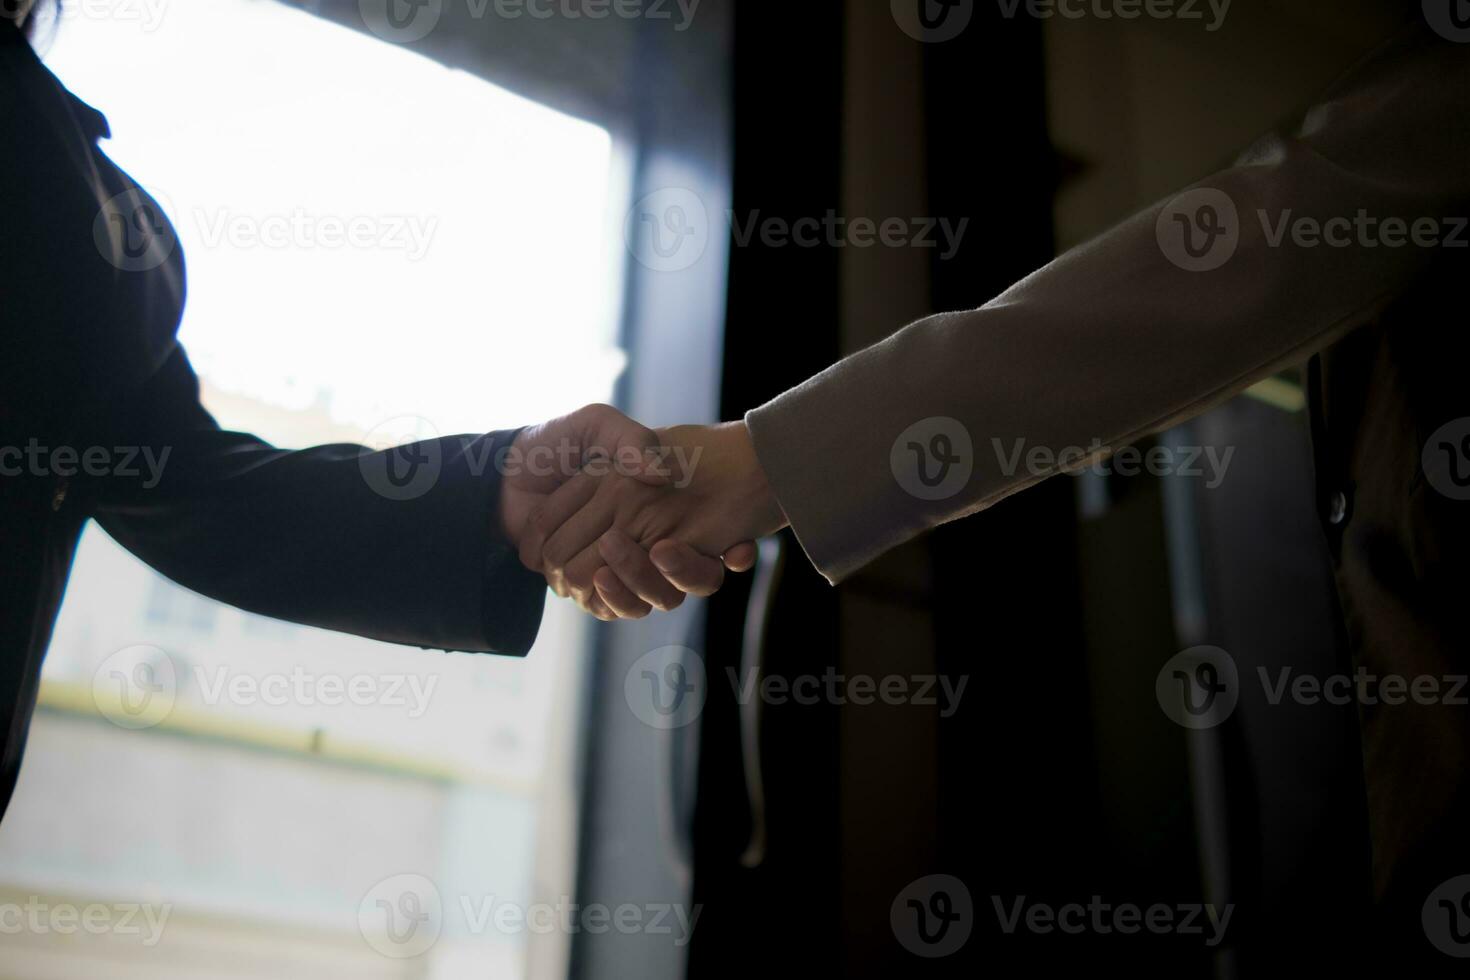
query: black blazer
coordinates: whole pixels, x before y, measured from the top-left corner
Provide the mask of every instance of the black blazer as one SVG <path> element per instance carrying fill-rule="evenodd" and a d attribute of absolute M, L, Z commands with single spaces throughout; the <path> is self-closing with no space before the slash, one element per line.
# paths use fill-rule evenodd
<path fill-rule="evenodd" d="M 46 648 L 80 532 L 91 517 L 138 557 L 183 586 L 252 612 L 386 641 L 459 651 L 525 654 L 539 630 L 545 581 L 524 569 L 498 529 L 494 455 L 515 433 L 451 437 L 379 454 L 348 444 L 285 452 L 247 434 L 223 431 L 199 404 L 197 379 L 175 337 L 184 301 L 184 266 L 176 238 L 154 202 L 95 146 L 108 132 L 106 119 L 66 91 L 8 19 L 0 28 L 0 556 L 0 815 L 13 791 Z M 157 482 L 135 454 L 145 447 L 165 463 Z M 428 472 L 430 484 L 397 485 Z M 96 446 L 91 467 L 80 462 Z"/>

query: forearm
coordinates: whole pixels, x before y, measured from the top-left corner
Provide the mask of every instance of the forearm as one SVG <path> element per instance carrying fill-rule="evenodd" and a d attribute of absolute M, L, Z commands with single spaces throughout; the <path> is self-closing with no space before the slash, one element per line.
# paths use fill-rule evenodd
<path fill-rule="evenodd" d="M 130 479 L 115 474 L 80 480 L 74 491 L 111 535 L 154 568 L 190 589 L 247 610 L 285 620 L 404 644 L 478 652 L 526 653 L 536 634 L 544 597 L 544 580 L 522 568 L 496 517 L 501 479 L 495 455 L 514 433 L 446 438 L 404 448 L 392 457 L 349 444 L 286 452 L 248 435 L 221 431 L 197 403 L 197 381 L 180 351 L 149 384 L 116 413 L 106 443 L 150 448 L 159 465 Z"/>
<path fill-rule="evenodd" d="M 484 470 L 478 461 L 492 449 L 494 438 L 436 440 L 432 484 L 415 497 L 398 499 L 382 494 L 369 475 L 376 457 L 360 447 L 332 446 L 287 453 L 224 432 L 213 445 L 176 444 L 160 486 L 101 504 L 97 519 L 119 542 L 162 573 L 197 592 L 261 615 L 397 643 L 474 652 L 525 653 L 537 634 L 545 582 L 522 567 L 495 520 L 497 484 L 493 467 Z"/>

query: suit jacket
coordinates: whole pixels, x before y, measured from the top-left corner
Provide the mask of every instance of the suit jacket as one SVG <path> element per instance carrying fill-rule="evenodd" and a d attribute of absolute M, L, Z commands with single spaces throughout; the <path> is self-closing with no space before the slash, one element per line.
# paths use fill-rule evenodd
<path fill-rule="evenodd" d="M 1377 674 L 1460 676 L 1470 668 L 1470 635 L 1463 624 L 1470 503 L 1439 491 L 1427 480 L 1420 453 L 1441 426 L 1470 416 L 1470 388 L 1463 375 L 1464 283 L 1470 268 L 1470 49 L 1415 25 L 1373 54 L 1306 114 L 1298 131 L 1265 137 L 1229 167 L 1053 261 L 980 308 L 923 319 L 749 413 L 746 420 L 769 480 L 810 560 L 832 583 L 840 581 L 887 549 L 930 527 L 974 513 L 1046 477 L 1197 415 L 1287 366 L 1330 348 L 1312 374 L 1320 505 L 1358 662 Z M 1404 904 L 1409 932 L 1431 886 L 1470 864 L 1463 828 L 1469 815 L 1470 708 L 1379 704 L 1361 708 L 1378 895 Z M 1024 452 L 1046 449 L 1031 467 Z"/>
<path fill-rule="evenodd" d="M 378 454 L 349 444 L 286 452 L 246 434 L 223 431 L 199 404 L 197 379 L 175 337 L 184 299 L 184 265 L 176 239 L 157 205 L 96 147 L 108 128 L 103 116 L 70 95 L 40 61 L 10 21 L 0 22 L 0 454 L 0 785 L 0 814 L 14 786 L 46 648 L 80 531 L 93 518 L 131 552 L 185 587 L 255 613 L 387 641 L 457 651 L 525 654 L 538 633 L 545 581 L 524 569 L 498 529 L 495 454 L 515 432 L 444 438 Z M 160 477 L 138 463 L 145 451 L 164 461 Z"/>

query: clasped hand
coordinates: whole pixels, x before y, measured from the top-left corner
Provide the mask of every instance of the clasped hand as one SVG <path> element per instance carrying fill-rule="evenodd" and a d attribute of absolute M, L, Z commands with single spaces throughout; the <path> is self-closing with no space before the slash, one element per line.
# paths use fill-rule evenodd
<path fill-rule="evenodd" d="M 680 606 L 686 595 L 710 595 L 722 586 L 725 570 L 745 571 L 755 562 L 753 539 L 779 530 L 787 522 L 768 485 L 743 422 L 650 430 L 607 406 L 591 406 L 564 418 L 521 431 L 511 455 L 527 462 L 540 449 L 577 461 L 575 471 L 525 466 L 526 472 L 507 473 L 502 484 L 501 514 L 508 537 L 516 543 L 523 565 L 545 576 L 551 588 L 600 619 L 641 618 L 654 609 L 666 611 Z"/>

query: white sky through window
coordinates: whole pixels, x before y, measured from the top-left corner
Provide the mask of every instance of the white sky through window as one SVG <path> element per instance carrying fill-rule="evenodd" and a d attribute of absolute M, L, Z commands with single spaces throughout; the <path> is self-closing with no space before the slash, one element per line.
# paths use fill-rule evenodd
<path fill-rule="evenodd" d="M 267 0 L 181 0 L 161 6 L 155 24 L 142 16 L 143 5 L 102 5 L 111 15 L 94 17 L 80 4 L 62 25 L 46 62 L 75 93 L 107 114 L 115 137 L 103 148 L 159 198 L 176 224 L 189 267 L 190 297 L 180 335 L 196 366 L 212 387 L 285 409 L 323 408 L 335 424 L 365 432 L 398 415 L 421 416 L 442 433 L 481 431 L 539 420 L 606 394 L 623 361 L 614 345 L 615 273 L 605 251 L 611 141 L 606 131 L 384 42 Z M 357 243 L 333 243 L 334 231 L 353 230 Z"/>

